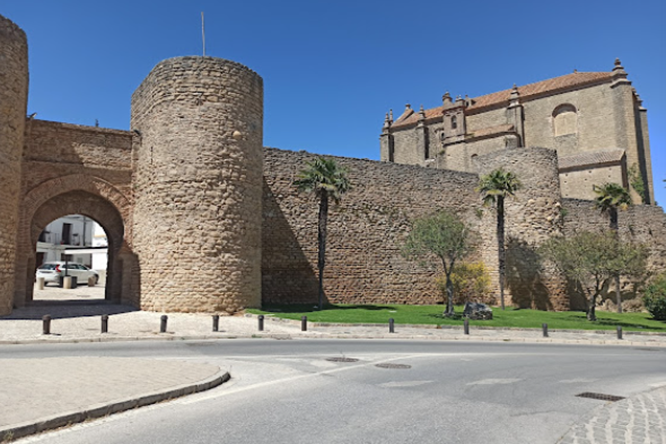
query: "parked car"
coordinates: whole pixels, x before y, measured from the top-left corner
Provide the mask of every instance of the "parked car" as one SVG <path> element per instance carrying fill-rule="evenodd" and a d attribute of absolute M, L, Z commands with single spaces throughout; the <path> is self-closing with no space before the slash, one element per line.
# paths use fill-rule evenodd
<path fill-rule="evenodd" d="M 99 282 L 99 277 L 98 273 L 81 264 L 70 262 L 58 261 L 60 262 L 46 262 L 37 269 L 36 274 L 36 278 L 44 277 L 45 285 L 49 283 L 54 283 L 59 284 L 61 276 L 65 276 L 65 266 L 68 275 L 77 277 L 77 284 L 83 284 L 87 283 L 90 277 L 94 277 L 95 284 Z"/>

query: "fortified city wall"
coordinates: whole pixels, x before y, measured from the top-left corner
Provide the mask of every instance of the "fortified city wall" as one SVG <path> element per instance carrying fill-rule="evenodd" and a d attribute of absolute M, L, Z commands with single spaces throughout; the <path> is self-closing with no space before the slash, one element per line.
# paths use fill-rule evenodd
<path fill-rule="evenodd" d="M 618 221 L 620 236 L 623 241 L 645 244 L 649 248 L 648 269 L 649 274 L 659 273 L 666 270 L 666 215 L 661 207 L 649 205 L 632 205 L 625 211 L 618 211 Z M 573 199 L 562 199 L 562 205 L 565 212 L 563 230 L 564 235 L 572 235 L 581 231 L 600 231 L 609 229 L 609 217 L 598 210 L 592 201 Z M 637 296 L 633 286 L 626 285 L 622 288 L 623 300 L 632 298 Z M 572 309 L 584 309 L 585 307 L 579 296 L 571 292 L 573 297 L 571 301 Z"/>
<path fill-rule="evenodd" d="M 335 157 L 336 163 L 348 169 L 353 189 L 344 195 L 339 205 L 330 204 L 329 211 L 324 282 L 326 297 L 330 303 L 402 303 L 431 304 L 443 301 L 432 278 L 439 272 L 433 265 L 421 266 L 402 257 L 400 251 L 412 221 L 443 207 L 457 213 L 472 227 L 478 227 L 480 221 L 474 210 L 480 206 L 478 195 L 474 190 L 479 178 L 473 174 L 357 159 Z M 312 195 L 299 194 L 292 183 L 308 161 L 315 159 L 314 154 L 269 148 L 265 151 L 262 250 L 262 277 L 263 301 L 270 303 L 294 303 L 315 302 L 317 295 L 317 236 L 318 202 Z"/>
<path fill-rule="evenodd" d="M 0 273 L 3 277 L 0 281 L 0 314 L 11 311 L 14 288 L 16 247 L 15 243 L 20 201 L 21 164 L 28 89 L 28 56 L 26 35 L 21 29 L 8 19 L 0 16 Z"/>
<path fill-rule="evenodd" d="M 106 299 L 150 310 L 231 313 L 263 303 L 314 303 L 317 298 L 317 201 L 311 196 L 298 193 L 292 183 L 314 154 L 262 147 L 263 115 L 263 79 L 236 62 L 208 57 L 180 57 L 159 62 L 132 96 L 131 132 L 42 121 L 26 116 L 27 62 L 25 35 L 12 23 L 0 17 L 0 188 L 0 268 L 8 278 L 0 281 L 0 315 L 31 302 L 35 265 L 35 244 L 42 229 L 53 219 L 72 213 L 90 216 L 105 228 L 109 241 L 109 263 Z M 443 208 L 459 214 L 479 236 L 479 250 L 471 259 L 483 259 L 490 270 L 495 294 L 498 287 L 494 210 L 483 208 L 477 191 L 478 174 L 349 158 L 334 158 L 348 170 L 354 188 L 330 208 L 325 275 L 326 298 L 332 303 L 437 303 L 443 300 L 432 279 L 438 272 L 434 261 L 426 265 L 408 261 L 399 253 L 413 220 Z M 605 229 L 607 222 L 590 201 L 560 198 L 557 152 L 544 148 L 504 148 L 471 159 L 482 174 L 500 166 L 517 173 L 525 187 L 506 203 L 508 302 L 523 307 L 564 310 L 572 305 L 559 272 L 536 256 L 536 248 L 549 237 L 587 229 Z M 620 214 L 621 235 L 647 243 L 652 249 L 650 261 L 653 272 L 666 268 L 666 217 L 660 207 L 638 206 Z"/>
<path fill-rule="evenodd" d="M 25 295 L 15 302 L 21 304 L 31 301 L 33 297 L 34 268 L 40 264 L 35 264 L 34 250 L 40 233 L 52 220 L 70 214 L 83 214 L 97 221 L 106 231 L 110 246 L 110 259 L 107 273 L 111 278 L 106 290 L 108 299 L 120 301 L 122 292 L 118 254 L 124 243 L 123 238 L 131 238 L 130 232 L 125 236 L 125 228 L 131 220 L 132 203 L 132 169 L 131 156 L 133 140 L 131 133 L 125 131 L 37 120 L 30 118 L 26 121 L 21 188 L 22 200 L 17 247 L 16 269 L 25 277 L 16 281 L 17 295 Z M 132 303 L 135 299 L 127 298 L 123 302 Z"/>
<path fill-rule="evenodd" d="M 515 197 L 506 197 L 505 204 L 506 283 L 510 296 L 509 302 L 521 307 L 549 310 L 565 310 L 569 308 L 569 303 L 565 282 L 554 266 L 546 261 L 542 261 L 537 252 L 539 246 L 553 236 L 561 235 L 562 226 L 557 157 L 557 153 L 550 149 L 533 147 L 509 149 L 494 152 L 477 158 L 476 163 L 480 175 L 488 174 L 492 171 L 501 168 L 515 174 L 521 183 L 521 188 L 516 192 Z M 494 287 L 498 287 L 498 262 L 496 228 L 496 212 L 490 209 L 485 210 L 481 227 L 484 236 L 483 259 L 492 272 Z"/>
<path fill-rule="evenodd" d="M 209 57 L 180 57 L 159 62 L 133 95 L 131 128 L 141 136 L 135 155 L 134 253 L 138 254 L 141 280 L 141 307 L 148 310 L 169 311 L 234 311 L 261 305 L 261 231 L 263 128 L 263 81 L 256 73 L 235 62 Z"/>

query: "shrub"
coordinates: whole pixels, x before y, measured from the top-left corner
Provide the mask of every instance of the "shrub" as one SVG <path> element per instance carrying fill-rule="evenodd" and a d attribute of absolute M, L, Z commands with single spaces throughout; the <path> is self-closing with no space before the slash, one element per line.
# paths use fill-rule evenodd
<path fill-rule="evenodd" d="M 495 298 L 490 293 L 490 277 L 483 262 L 474 262 L 472 263 L 462 263 L 455 268 L 451 275 L 454 289 L 454 304 L 458 305 L 470 301 L 481 302 L 491 304 L 495 304 Z M 443 296 L 446 295 L 445 282 L 446 284 L 445 276 L 442 275 L 435 280 Z"/>
<path fill-rule="evenodd" d="M 654 318 L 658 320 L 666 320 L 666 273 L 661 273 L 651 284 L 647 286 L 643 300 L 645 307 Z"/>

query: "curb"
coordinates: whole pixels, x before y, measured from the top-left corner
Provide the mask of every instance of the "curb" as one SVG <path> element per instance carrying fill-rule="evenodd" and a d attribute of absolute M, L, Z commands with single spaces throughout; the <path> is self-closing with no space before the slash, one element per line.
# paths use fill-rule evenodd
<path fill-rule="evenodd" d="M 308 325 L 314 328 L 339 327 L 376 327 L 385 325 L 389 322 L 383 323 L 342 323 L 318 322 L 308 321 Z M 395 324 L 401 328 L 412 328 L 442 330 L 460 330 L 463 326 L 451 325 L 423 324 Z M 474 329 L 489 331 L 515 331 L 540 332 L 540 328 L 510 327 L 501 327 L 477 325 L 473 325 Z M 616 331 L 608 329 L 602 330 L 560 329 L 549 329 L 549 332 L 574 333 L 581 334 L 589 333 L 594 334 L 615 335 Z M 265 321 L 279 323 L 283 323 L 291 325 L 300 325 L 301 321 L 292 319 L 288 319 L 265 315 Z M 625 334 L 666 337 L 666 333 L 660 332 L 646 332 L 642 331 L 626 330 Z M 250 318 L 257 318 L 259 315 L 247 313 L 243 317 Z"/>
<path fill-rule="evenodd" d="M 216 374 L 196 383 L 186 384 L 164 391 L 158 391 L 105 404 L 96 404 L 89 407 L 84 410 L 68 412 L 4 427 L 0 427 L 0 442 L 9 442 L 19 438 L 75 424 L 121 412 L 200 392 L 214 388 L 228 381 L 231 377 L 228 372 L 219 370 Z"/>
<path fill-rule="evenodd" d="M 427 335 L 405 335 L 385 333 L 377 333 L 372 335 L 352 334 L 327 334 L 321 335 L 308 332 L 295 335 L 287 333 L 266 333 L 258 332 L 253 334 L 236 334 L 228 336 L 208 335 L 156 336 L 99 337 L 54 339 L 41 339 L 0 341 L 0 345 L 69 344 L 88 343 L 129 342 L 152 341 L 181 341 L 252 339 L 268 339 L 283 340 L 306 339 L 375 340 L 413 340 L 451 342 L 491 342 L 571 344 L 597 346 L 602 345 L 652 347 L 666 348 L 666 342 L 651 342 L 626 339 L 577 339 L 530 337 L 522 337 L 510 338 L 498 336 L 494 337 L 469 335 L 469 336 L 460 335 L 445 337 L 439 337 Z M 1 439 L 2 428 L 0 429 L 0 443 Z"/>

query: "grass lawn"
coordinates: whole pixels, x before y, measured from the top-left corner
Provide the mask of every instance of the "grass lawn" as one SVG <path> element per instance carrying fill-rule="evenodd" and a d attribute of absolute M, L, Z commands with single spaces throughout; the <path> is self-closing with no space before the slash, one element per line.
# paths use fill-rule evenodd
<path fill-rule="evenodd" d="M 248 313 L 270 315 L 281 318 L 300 320 L 302 316 L 306 316 L 310 322 L 349 323 L 388 323 L 388 318 L 393 318 L 396 324 L 462 325 L 462 306 L 456 306 L 457 317 L 453 319 L 445 318 L 442 314 L 444 307 L 440 305 L 326 305 L 322 311 L 316 310 L 311 303 L 306 305 L 274 305 L 264 306 L 262 310 L 256 309 L 246 309 Z M 470 321 L 470 325 L 501 327 L 538 328 L 547 322 L 549 329 L 580 329 L 591 330 L 614 329 L 619 326 L 628 331 L 666 332 L 666 322 L 652 319 L 651 315 L 646 313 L 625 313 L 621 314 L 602 311 L 597 311 L 597 322 L 587 322 L 585 312 L 552 312 L 535 310 L 506 308 L 505 312 L 498 308 L 493 308 L 494 319 L 489 321 Z"/>

